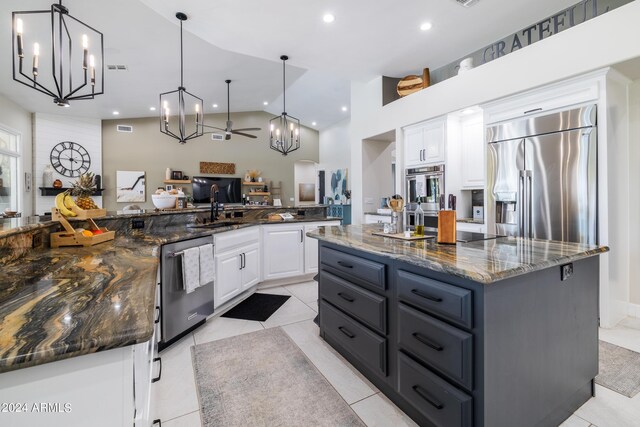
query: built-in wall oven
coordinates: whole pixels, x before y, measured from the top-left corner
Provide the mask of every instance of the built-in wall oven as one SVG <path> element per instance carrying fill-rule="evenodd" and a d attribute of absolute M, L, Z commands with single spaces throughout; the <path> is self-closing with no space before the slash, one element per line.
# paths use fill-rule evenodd
<path fill-rule="evenodd" d="M 417 198 L 421 197 L 421 207 L 425 214 L 425 226 L 430 227 L 437 227 L 437 218 L 439 207 L 440 196 L 445 193 L 445 164 L 439 165 L 406 169 L 405 175 L 406 187 L 406 213 L 405 224 L 408 229 L 413 229 L 415 222 L 415 217 L 414 213 L 417 207 Z"/>

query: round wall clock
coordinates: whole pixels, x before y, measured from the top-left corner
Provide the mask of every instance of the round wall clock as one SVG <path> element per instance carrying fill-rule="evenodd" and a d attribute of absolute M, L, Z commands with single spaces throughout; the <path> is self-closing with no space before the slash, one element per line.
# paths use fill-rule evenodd
<path fill-rule="evenodd" d="M 78 177 L 86 173 L 89 169 L 91 165 L 91 159 L 89 154 L 85 148 L 79 144 L 69 141 L 64 141 L 54 146 L 50 154 L 50 158 L 51 164 L 58 173 L 68 177 Z"/>

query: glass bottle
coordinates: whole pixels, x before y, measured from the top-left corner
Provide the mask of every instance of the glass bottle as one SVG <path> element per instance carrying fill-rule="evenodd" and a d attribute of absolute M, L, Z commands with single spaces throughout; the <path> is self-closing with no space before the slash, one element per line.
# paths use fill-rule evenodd
<path fill-rule="evenodd" d="M 414 213 L 415 219 L 415 236 L 424 236 L 424 212 L 421 207 L 421 197 L 418 197 L 416 201 L 417 201 L 417 207 Z"/>

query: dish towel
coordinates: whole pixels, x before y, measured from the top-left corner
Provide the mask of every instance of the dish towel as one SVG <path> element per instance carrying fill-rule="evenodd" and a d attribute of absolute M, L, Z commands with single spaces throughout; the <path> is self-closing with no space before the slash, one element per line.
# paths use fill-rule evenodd
<path fill-rule="evenodd" d="M 183 285 L 186 293 L 190 293 L 200 286 L 200 272 L 199 274 L 200 266 L 200 252 L 198 246 L 193 248 L 185 249 L 182 256 L 182 265 Z"/>
<path fill-rule="evenodd" d="M 205 245 L 199 246 L 199 281 L 201 286 L 213 282 L 215 273 L 214 267 L 213 248 L 213 244 L 207 244 Z"/>

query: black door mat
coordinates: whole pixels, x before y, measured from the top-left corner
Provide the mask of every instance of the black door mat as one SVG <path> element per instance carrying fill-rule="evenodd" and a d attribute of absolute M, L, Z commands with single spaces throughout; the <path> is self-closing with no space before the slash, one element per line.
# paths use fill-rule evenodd
<path fill-rule="evenodd" d="M 257 293 L 254 294 L 221 316 L 222 317 L 258 321 L 265 321 L 287 301 L 291 296 Z"/>

